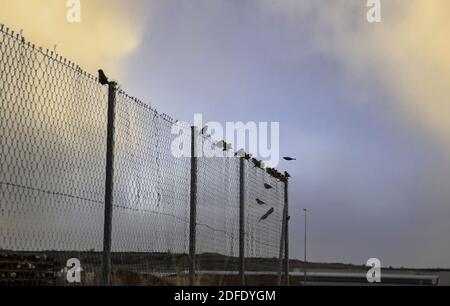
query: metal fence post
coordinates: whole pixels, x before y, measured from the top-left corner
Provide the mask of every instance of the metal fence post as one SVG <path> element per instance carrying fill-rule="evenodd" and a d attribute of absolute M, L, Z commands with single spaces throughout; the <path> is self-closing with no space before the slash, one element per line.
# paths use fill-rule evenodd
<path fill-rule="evenodd" d="M 113 203 L 114 163 L 114 140 L 115 118 L 115 114 L 116 94 L 117 84 L 111 81 L 108 85 L 108 100 L 107 123 L 107 140 L 106 163 L 105 195 L 104 226 L 103 258 L 102 265 L 102 283 L 105 287 L 111 285 L 111 257 L 112 225 Z"/>
<path fill-rule="evenodd" d="M 197 140 L 198 130 L 195 126 L 191 126 L 191 180 L 190 203 L 190 234 L 189 255 L 190 263 L 189 278 L 189 282 L 190 286 L 196 286 L 196 238 L 197 198 Z"/>
<path fill-rule="evenodd" d="M 285 228 L 286 226 L 285 233 L 285 262 L 284 266 L 285 270 L 285 285 L 289 287 L 289 222 L 290 220 L 289 215 L 289 211 L 288 190 L 288 181 L 286 178 L 285 185 L 284 199 L 285 203 Z"/>
<path fill-rule="evenodd" d="M 241 286 L 245 286 L 245 180 L 244 182 L 245 176 L 245 159 L 241 157 L 240 160 L 240 207 L 239 232 L 240 230 L 239 239 L 239 258 L 240 256 L 239 262 L 240 284 Z"/>
<path fill-rule="evenodd" d="M 279 257 L 279 262 L 278 281 L 278 285 L 282 287 L 283 262 L 284 263 L 283 259 L 285 243 L 286 239 L 285 238 L 286 231 L 287 211 L 286 202 L 283 209 L 282 228 L 280 240 Z"/>

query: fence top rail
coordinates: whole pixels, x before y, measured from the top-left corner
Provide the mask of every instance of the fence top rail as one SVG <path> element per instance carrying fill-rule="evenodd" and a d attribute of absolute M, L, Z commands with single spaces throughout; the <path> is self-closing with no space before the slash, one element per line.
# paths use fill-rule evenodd
<path fill-rule="evenodd" d="M 41 55 L 45 58 L 50 59 L 67 68 L 75 71 L 81 75 L 95 82 L 99 81 L 98 77 L 91 73 L 85 70 L 74 62 L 64 57 L 56 52 L 44 47 L 38 46 L 26 40 L 25 36 L 23 36 L 21 32 L 17 32 L 8 27 L 3 24 L 0 24 L 0 33 L 14 40 L 33 51 Z M 124 90 L 119 87 L 117 93 L 122 95 L 126 98 L 134 102 L 140 106 L 152 112 L 157 116 L 166 121 L 172 124 L 176 124 L 180 126 L 185 127 L 185 126 L 180 125 L 178 120 L 176 120 L 167 114 L 158 112 L 155 108 L 152 108 L 149 104 L 144 102 L 136 97 L 130 95 Z"/>

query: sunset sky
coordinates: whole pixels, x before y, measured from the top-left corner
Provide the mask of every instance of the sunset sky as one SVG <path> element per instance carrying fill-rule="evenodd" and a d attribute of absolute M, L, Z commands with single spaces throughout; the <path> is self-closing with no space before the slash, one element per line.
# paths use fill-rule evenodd
<path fill-rule="evenodd" d="M 202 113 L 206 121 L 280 121 L 281 135 L 281 154 L 297 156 L 295 164 L 282 162 L 279 168 L 291 171 L 292 257 L 303 258 L 303 208 L 309 208 L 309 260 L 314 261 L 364 263 L 371 257 L 379 258 L 383 265 L 421 267 L 450 267 L 450 19 L 450 2 L 446 0 L 382 0 L 382 22 L 370 24 L 366 19 L 366 1 L 346 0 L 82 0 L 82 22 L 73 24 L 66 22 L 66 0 L 0 0 L 0 22 L 24 35 L 28 40 L 58 52 L 93 73 L 101 67 L 115 78 L 127 92 L 180 120 L 193 121 L 193 113 Z"/>

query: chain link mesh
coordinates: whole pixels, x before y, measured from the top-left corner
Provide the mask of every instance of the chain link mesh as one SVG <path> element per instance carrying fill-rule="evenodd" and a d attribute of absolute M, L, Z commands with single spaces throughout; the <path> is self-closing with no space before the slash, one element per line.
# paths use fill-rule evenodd
<path fill-rule="evenodd" d="M 176 136 L 170 132 L 175 122 L 167 116 L 159 114 L 142 102 L 126 95 L 122 90 L 118 92 L 116 104 L 115 153 L 115 165 L 113 217 L 113 267 L 117 273 L 114 283 L 124 284 L 142 281 L 142 277 L 147 277 L 149 282 L 155 280 L 151 276 L 184 271 L 183 267 L 178 267 L 177 262 L 189 251 L 190 158 L 173 156 L 171 146 Z M 178 124 L 184 143 L 191 143 L 190 127 Z"/>
<path fill-rule="evenodd" d="M 97 79 L 62 57 L 34 46 L 22 37 L 1 26 L 0 31 L 0 285 L 35 284 L 46 285 L 65 284 L 66 261 L 71 258 L 80 258 L 83 270 L 82 284 L 95 285 L 100 283 L 103 242 L 107 106 L 108 90 L 99 84 Z M 186 284 L 189 265 L 189 245 L 191 161 L 190 157 L 175 157 L 172 153 L 172 146 L 176 137 L 191 146 L 191 128 L 160 113 L 119 89 L 116 95 L 114 190 L 112 231 L 112 280 L 115 285 L 135 285 Z M 210 146 L 226 157 L 198 157 L 197 220 L 197 254 L 199 274 L 205 284 L 237 284 L 237 277 L 231 277 L 238 269 L 239 246 L 240 160 L 221 150 L 208 136 L 196 135 L 200 146 Z M 245 162 L 245 200 L 246 210 L 245 247 L 248 271 L 277 271 L 284 202 L 284 184 L 270 177 L 265 171 Z M 171 133 L 174 125 L 182 132 L 178 135 Z M 274 211 L 266 219 L 261 219 L 272 207 Z M 207 274 L 214 270 L 220 279 Z M 267 189 L 263 184 L 270 184 L 273 188 Z M 257 200 L 265 201 L 264 205 L 258 204 Z"/>
<path fill-rule="evenodd" d="M 245 171 L 246 208 L 245 255 L 249 262 L 245 268 L 249 271 L 266 271 L 277 272 L 279 268 L 279 261 L 278 261 L 282 231 L 284 207 L 284 183 L 270 176 L 263 170 L 254 166 L 253 164 L 247 162 Z M 266 216 L 266 219 L 261 219 Z M 273 209 L 272 213 L 269 212 Z"/>
<path fill-rule="evenodd" d="M 106 133 L 106 92 L 91 76 L 63 58 L 37 48 L 11 32 L 2 29 L 0 33 L 0 97 L 1 101 L 0 122 L 0 249 L 17 252 L 35 252 L 34 257 L 43 256 L 38 252 L 46 252 L 46 260 L 55 262 L 57 266 L 62 267 L 60 260 L 71 257 L 74 252 L 85 252 L 85 267 L 86 275 L 94 271 L 89 265 L 99 259 L 87 254 L 101 251 L 103 239 L 103 199 L 104 195 L 105 157 L 104 141 Z M 12 271 L 8 280 L 15 282 L 27 281 Z M 21 261 L 8 254 L 2 254 L 10 261 Z"/>

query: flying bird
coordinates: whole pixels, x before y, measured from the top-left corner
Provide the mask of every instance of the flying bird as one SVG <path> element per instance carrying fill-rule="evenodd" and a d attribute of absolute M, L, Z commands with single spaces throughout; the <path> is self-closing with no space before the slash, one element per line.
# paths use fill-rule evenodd
<path fill-rule="evenodd" d="M 283 159 L 287 161 L 296 161 L 296 158 L 288 157 L 284 157 Z"/>
<path fill-rule="evenodd" d="M 266 214 L 261 217 L 259 221 L 261 222 L 261 221 L 265 220 L 271 215 L 274 213 L 274 208 L 271 208 Z"/>
<path fill-rule="evenodd" d="M 103 70 L 100 69 L 98 72 L 99 76 L 99 83 L 102 85 L 108 85 L 109 83 L 109 81 L 105 74 Z"/>
<path fill-rule="evenodd" d="M 259 199 L 256 199 L 256 202 L 260 205 L 264 205 L 267 204 L 263 201 Z"/>
<path fill-rule="evenodd" d="M 271 189 L 274 188 L 270 185 L 266 183 L 265 182 L 264 187 L 267 189 Z"/>

